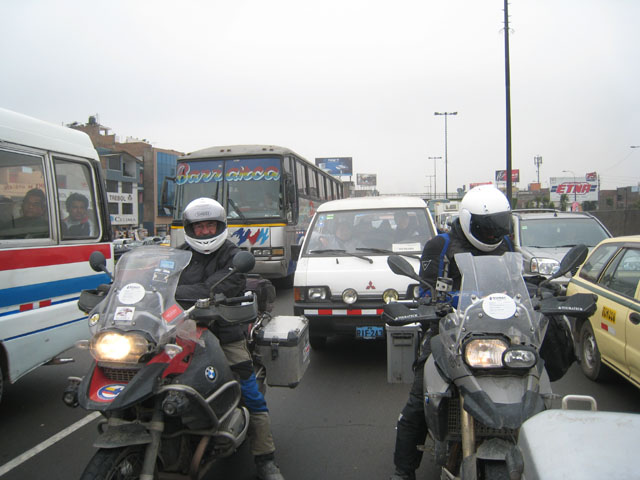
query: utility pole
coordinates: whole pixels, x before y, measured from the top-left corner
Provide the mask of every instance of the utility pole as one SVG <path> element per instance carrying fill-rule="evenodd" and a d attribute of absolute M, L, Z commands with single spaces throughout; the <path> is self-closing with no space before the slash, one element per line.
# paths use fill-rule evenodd
<path fill-rule="evenodd" d="M 438 156 L 432 157 L 431 156 L 427 158 L 429 159 L 433 159 L 434 161 L 434 173 L 433 175 L 434 181 L 433 198 L 435 199 L 437 195 L 436 194 L 437 188 L 436 179 L 437 181 L 436 170 L 436 160 L 441 159 L 442 159 L 442 156 Z"/>
<path fill-rule="evenodd" d="M 509 33 L 508 0 L 504 0 L 504 13 L 505 35 L 505 77 L 506 99 L 506 158 L 507 182 L 506 187 L 508 200 L 511 205 L 512 198 L 512 159 L 511 136 L 511 121 L 510 88 L 510 74 L 509 51 Z"/>
<path fill-rule="evenodd" d="M 458 114 L 458 112 L 434 112 L 434 116 L 444 116 L 445 120 L 445 192 L 444 199 L 448 198 L 448 161 L 447 140 L 447 117 L 451 115 L 454 116 Z"/>

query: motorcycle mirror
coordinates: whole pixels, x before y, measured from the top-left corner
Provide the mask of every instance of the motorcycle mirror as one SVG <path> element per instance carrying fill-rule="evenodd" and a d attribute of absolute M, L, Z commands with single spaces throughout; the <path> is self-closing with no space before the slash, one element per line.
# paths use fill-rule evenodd
<path fill-rule="evenodd" d="M 409 262 L 403 257 L 398 255 L 390 255 L 387 260 L 388 265 L 394 274 L 406 276 L 416 280 L 420 280 L 420 278 L 415 272 L 413 268 Z"/>
<path fill-rule="evenodd" d="M 99 251 L 95 251 L 90 254 L 89 262 L 92 269 L 97 272 L 103 272 L 109 275 L 109 276 L 113 281 L 113 276 L 108 270 L 106 266 L 106 259 L 103 253 Z"/>
<path fill-rule="evenodd" d="M 232 263 L 235 270 L 240 273 L 247 273 L 253 269 L 255 265 L 255 257 L 250 252 L 246 251 L 239 251 L 234 257 Z"/>
<path fill-rule="evenodd" d="M 90 254 L 89 262 L 92 269 L 97 272 L 103 272 L 106 267 L 106 259 L 103 253 L 99 251 L 95 251 Z"/>
<path fill-rule="evenodd" d="M 552 279 L 560 277 L 582 264 L 585 260 L 588 254 L 588 248 L 583 244 L 578 244 L 571 248 L 563 258 L 560 263 L 559 269 L 551 276 Z"/>

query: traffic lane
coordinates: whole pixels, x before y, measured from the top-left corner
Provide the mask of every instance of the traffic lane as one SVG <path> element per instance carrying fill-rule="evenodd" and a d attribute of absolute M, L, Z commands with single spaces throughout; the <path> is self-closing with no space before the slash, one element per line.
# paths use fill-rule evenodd
<path fill-rule="evenodd" d="M 331 339 L 324 350 L 312 350 L 310 366 L 296 389 L 268 387 L 267 402 L 271 413 L 273 434 L 277 449 L 276 459 L 286 479 L 325 480 L 330 478 L 351 479 L 387 479 L 393 472 L 393 453 L 395 442 L 395 427 L 399 413 L 407 400 L 410 384 L 389 384 L 386 380 L 386 346 L 383 341 L 367 342 L 346 339 Z M 246 444 L 238 453 L 215 466 L 206 477 L 211 480 L 216 478 L 255 479 L 253 461 Z M 438 473 L 427 453 L 417 474 L 421 478 L 436 478 Z"/>
<path fill-rule="evenodd" d="M 594 382 L 587 378 L 583 373 L 579 364 L 575 362 L 564 377 L 557 381 L 552 383 L 552 389 L 554 393 L 562 396 L 570 394 L 589 395 L 596 399 L 598 410 L 603 411 L 625 412 L 632 413 L 640 413 L 640 390 L 623 378 L 618 375 L 612 374 L 610 379 L 600 382 Z M 581 408 L 578 404 L 572 403 L 569 408 Z"/>
<path fill-rule="evenodd" d="M 50 437 L 87 415 L 84 410 L 68 408 L 61 399 L 69 376 L 83 376 L 89 368 L 92 359 L 88 351 L 72 348 L 60 356 L 74 358 L 76 362 L 60 365 L 46 365 L 38 368 L 19 379 L 15 384 L 6 385 L 0 405 L 0 428 L 5 433 L 10 432 L 10 435 L 0 435 L 0 466 L 8 461 Z"/>

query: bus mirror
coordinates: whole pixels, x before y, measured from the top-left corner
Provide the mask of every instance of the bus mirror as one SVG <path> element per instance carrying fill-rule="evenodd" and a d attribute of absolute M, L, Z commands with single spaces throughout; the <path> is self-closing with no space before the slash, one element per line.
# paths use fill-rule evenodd
<path fill-rule="evenodd" d="M 290 250 L 291 248 L 291 256 L 292 260 L 297 260 L 299 257 L 301 249 L 301 245 L 291 245 Z"/>

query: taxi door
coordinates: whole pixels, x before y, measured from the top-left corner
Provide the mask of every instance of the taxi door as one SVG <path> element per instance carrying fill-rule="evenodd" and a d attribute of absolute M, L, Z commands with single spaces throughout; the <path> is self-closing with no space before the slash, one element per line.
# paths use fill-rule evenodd
<path fill-rule="evenodd" d="M 640 385 L 640 285 L 636 292 L 634 304 L 630 311 L 626 321 L 627 322 L 626 349 L 626 359 L 629 366 L 630 376 L 636 385 Z"/>

